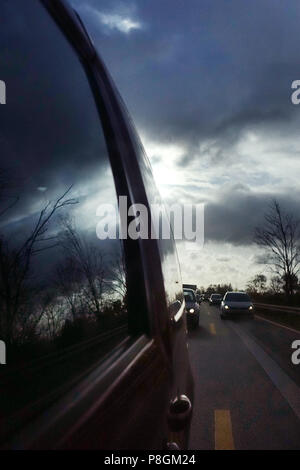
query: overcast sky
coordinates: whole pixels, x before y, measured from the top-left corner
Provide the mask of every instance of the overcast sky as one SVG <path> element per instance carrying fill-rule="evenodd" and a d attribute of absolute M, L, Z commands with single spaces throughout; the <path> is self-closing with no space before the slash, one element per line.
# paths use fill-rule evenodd
<path fill-rule="evenodd" d="M 267 268 L 262 262 L 262 254 L 252 242 L 254 227 L 259 224 L 271 198 L 276 197 L 287 210 L 298 212 L 300 161 L 298 157 L 299 143 L 300 107 L 291 104 L 291 82 L 300 78 L 299 45 L 300 1 L 266 0 L 152 0 L 124 1 L 72 0 L 75 6 L 85 21 L 99 51 L 107 65 L 133 117 L 151 162 L 160 191 L 167 202 L 197 203 L 205 202 L 205 245 L 194 252 L 186 252 L 183 244 L 178 244 L 183 281 L 205 285 L 231 281 L 234 287 L 242 288 L 254 274 L 266 272 Z"/>

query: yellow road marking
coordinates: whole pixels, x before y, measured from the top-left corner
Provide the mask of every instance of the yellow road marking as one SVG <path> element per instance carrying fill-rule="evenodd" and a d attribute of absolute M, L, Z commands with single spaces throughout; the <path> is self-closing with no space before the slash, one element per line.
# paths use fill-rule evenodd
<path fill-rule="evenodd" d="M 215 426 L 215 450 L 235 450 L 232 429 L 230 410 L 215 410 L 214 414 Z"/>
<path fill-rule="evenodd" d="M 214 323 L 210 323 L 209 327 L 210 325 L 210 333 L 214 335 L 216 335 L 216 331 Z"/>

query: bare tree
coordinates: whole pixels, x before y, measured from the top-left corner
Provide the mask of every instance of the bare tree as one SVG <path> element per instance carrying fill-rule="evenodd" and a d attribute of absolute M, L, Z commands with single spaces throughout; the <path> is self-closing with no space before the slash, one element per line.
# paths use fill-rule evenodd
<path fill-rule="evenodd" d="M 271 293 L 275 295 L 280 293 L 282 289 L 283 283 L 282 279 L 278 276 L 272 276 L 271 280 L 270 281 L 270 289 Z"/>
<path fill-rule="evenodd" d="M 227 291 L 232 291 L 234 290 L 230 282 L 229 284 L 223 283 L 225 284 L 211 284 L 207 287 L 206 291 L 207 295 L 210 295 L 214 293 L 219 293 L 224 296 Z"/>
<path fill-rule="evenodd" d="M 248 282 L 247 287 L 247 291 L 251 294 L 262 294 L 265 292 L 267 279 L 265 275 L 261 274 L 256 274 L 253 279 Z"/>
<path fill-rule="evenodd" d="M 58 335 L 62 328 L 66 319 L 64 313 L 64 307 L 59 302 L 57 298 L 52 298 L 51 301 L 45 303 L 42 310 L 42 324 L 43 322 L 42 328 L 45 332 L 44 334 L 51 340 L 55 339 Z"/>
<path fill-rule="evenodd" d="M 255 230 L 255 240 L 258 245 L 267 249 L 270 258 L 270 262 L 273 266 L 273 271 L 282 278 L 284 279 L 284 289 L 287 296 L 293 295 L 293 290 L 294 280 L 300 268 L 300 256 L 299 241 L 300 237 L 299 230 L 299 220 L 294 218 L 292 214 L 284 212 L 277 201 L 273 200 L 270 205 L 269 209 L 264 218 L 265 219 L 264 226 Z"/>
<path fill-rule="evenodd" d="M 55 314 L 55 293 L 49 289 L 44 292 L 44 290 L 37 288 L 34 291 L 32 287 L 29 291 L 24 303 L 22 303 L 17 319 L 17 324 L 15 325 L 14 338 L 20 344 L 39 337 L 44 336 L 44 329 L 45 319 L 48 323 L 49 312 L 52 312 L 56 322 L 60 319 Z M 49 327 L 46 332 L 48 337 L 52 337 L 49 333 Z"/>
<path fill-rule="evenodd" d="M 1 335 L 9 345 L 15 339 L 16 333 L 28 320 L 29 316 L 32 315 L 32 298 L 37 292 L 37 286 L 33 287 L 31 280 L 31 272 L 33 258 L 41 252 L 49 249 L 57 245 L 57 235 L 47 236 L 47 232 L 49 227 L 50 222 L 56 212 L 67 206 L 77 203 L 75 199 L 66 197 L 71 189 L 70 187 L 66 192 L 53 203 L 49 202 L 46 205 L 40 212 L 36 223 L 23 243 L 18 247 L 11 248 L 10 244 L 4 236 L 0 236 L 0 298 L 1 314 L 0 321 Z"/>
<path fill-rule="evenodd" d="M 117 294 L 121 301 L 123 305 L 126 305 L 127 301 L 128 288 L 127 283 L 126 275 L 126 271 L 124 255 L 120 254 L 120 255 L 116 256 L 114 261 L 112 262 L 112 266 L 111 270 L 112 280 L 110 283 L 110 289 Z"/>
<path fill-rule="evenodd" d="M 81 289 L 87 301 L 88 306 L 91 312 L 95 313 L 98 318 L 102 312 L 102 299 L 103 295 L 105 271 L 103 259 L 101 251 L 95 246 L 87 241 L 76 229 L 73 222 L 66 217 L 63 221 L 63 225 L 64 229 L 61 236 L 61 245 L 68 258 L 69 258 L 80 274 L 83 280 Z"/>
<path fill-rule="evenodd" d="M 58 292 L 65 300 L 70 309 L 71 315 L 74 321 L 78 314 L 78 310 L 82 311 L 82 306 L 80 301 L 81 297 L 81 292 L 83 277 L 82 273 L 75 259 L 71 257 L 67 257 L 64 261 L 59 263 L 56 268 L 55 273 L 54 284 Z"/>

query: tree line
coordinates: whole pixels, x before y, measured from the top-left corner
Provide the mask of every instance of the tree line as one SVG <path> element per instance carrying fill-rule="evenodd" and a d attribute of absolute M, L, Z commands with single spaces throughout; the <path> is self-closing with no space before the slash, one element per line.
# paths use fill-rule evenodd
<path fill-rule="evenodd" d="M 5 229 L 5 217 L 20 203 L 20 198 L 11 195 L 8 189 L 12 187 L 9 174 L 3 171 L 0 174 L 0 219 L 4 228 L 0 234 L 0 338 L 11 348 L 26 344 L 55 341 L 59 338 L 67 343 L 79 340 L 85 333 L 89 335 L 117 325 L 127 313 L 127 286 L 124 262 L 120 252 L 111 253 L 109 260 L 98 244 L 94 244 L 84 231 L 76 229 L 75 220 L 65 212 L 71 207 L 80 202 L 71 196 L 71 186 L 53 202 L 47 202 L 39 212 L 35 213 L 35 220 L 27 230 L 26 236 L 20 241 L 12 234 L 8 235 Z M 40 256 L 47 251 L 46 261 L 52 257 L 54 249 L 58 260 L 49 273 L 46 280 L 41 278 L 39 271 Z M 52 229 L 51 222 L 55 222 L 55 230 Z"/>
<path fill-rule="evenodd" d="M 272 299 L 281 303 L 294 304 L 300 303 L 300 285 L 298 276 L 300 268 L 300 220 L 293 214 L 283 209 L 275 198 L 270 203 L 264 217 L 263 225 L 255 228 L 254 235 L 254 242 L 263 252 L 265 263 L 270 274 L 269 279 L 264 273 L 259 273 L 249 280 L 246 287 L 246 291 L 252 296 L 256 297 L 263 296 Z M 201 287 L 198 289 L 199 293 L 210 295 L 213 293 L 219 293 L 224 295 L 226 291 L 230 291 L 234 290 L 231 284 L 222 283 L 224 284 L 210 284 L 207 288 Z"/>
<path fill-rule="evenodd" d="M 254 240 L 259 247 L 264 250 L 266 264 L 271 275 L 268 284 L 266 274 L 258 274 L 248 282 L 247 289 L 252 295 L 259 295 L 283 297 L 288 304 L 298 300 L 300 289 L 298 276 L 300 267 L 300 221 L 295 215 L 283 209 L 280 205 L 278 201 L 274 199 L 269 205 L 268 209 L 264 216 L 264 222 L 261 227 L 256 227 Z"/>

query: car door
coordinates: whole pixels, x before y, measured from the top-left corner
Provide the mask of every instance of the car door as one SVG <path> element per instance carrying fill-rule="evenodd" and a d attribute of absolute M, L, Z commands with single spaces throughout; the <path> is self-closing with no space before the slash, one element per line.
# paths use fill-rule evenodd
<path fill-rule="evenodd" d="M 49 448 L 160 449 L 169 445 L 186 446 L 191 406 L 191 380 L 186 343 L 186 333 L 180 274 L 172 236 L 166 246 L 159 240 L 121 239 L 116 235 L 125 225 L 119 213 L 119 197 L 127 198 L 128 205 L 139 203 L 149 207 L 155 187 L 150 169 L 125 108 L 105 68 L 77 15 L 63 1 L 4 2 L 1 6 L 5 22 L 0 34 L 3 57 L 0 72 L 8 91 L 7 105 L 1 107 L 2 178 L 1 195 L 1 237 L 0 254 L 1 296 L 0 339 L 6 342 L 8 363 L 0 369 L 0 405 L 2 446 L 10 448 Z"/>

